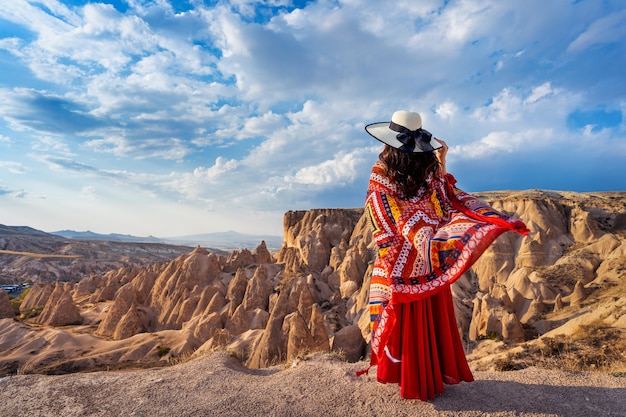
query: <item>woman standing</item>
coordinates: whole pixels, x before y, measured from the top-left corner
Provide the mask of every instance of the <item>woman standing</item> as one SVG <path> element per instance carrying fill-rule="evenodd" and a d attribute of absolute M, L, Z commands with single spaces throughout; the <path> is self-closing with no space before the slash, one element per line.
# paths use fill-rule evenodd
<path fill-rule="evenodd" d="M 447 144 L 422 128 L 420 114 L 402 110 L 394 113 L 390 121 L 366 125 L 366 132 L 386 145 L 372 169 L 365 206 L 370 218 L 374 239 L 378 249 L 370 287 L 370 309 L 372 334 L 371 366 L 376 365 L 378 382 L 400 384 L 400 397 L 427 400 L 443 392 L 444 385 L 473 380 L 464 352 L 455 317 L 450 285 L 464 273 L 499 235 L 506 231 L 515 231 L 525 236 L 529 231 L 523 223 L 496 211 L 484 203 L 455 187 L 456 179 L 446 171 Z"/>

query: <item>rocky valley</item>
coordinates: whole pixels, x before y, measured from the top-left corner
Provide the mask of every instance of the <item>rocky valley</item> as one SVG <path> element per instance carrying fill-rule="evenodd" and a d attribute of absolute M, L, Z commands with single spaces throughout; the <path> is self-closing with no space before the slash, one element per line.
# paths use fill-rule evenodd
<path fill-rule="evenodd" d="M 284 241 L 279 251 L 270 252 L 263 241 L 256 248 L 223 252 L 204 249 L 137 244 L 150 258 L 110 256 L 111 243 L 57 243 L 52 252 L 37 232 L 2 235 L 2 279 L 18 281 L 27 277 L 35 282 L 14 312 L 15 300 L 0 291 L 0 375 L 35 373 L 57 374 L 80 371 L 163 366 L 182 362 L 215 350 L 228 352 L 250 370 L 291 363 L 316 352 L 330 352 L 351 363 L 368 356 L 369 322 L 367 307 L 370 269 L 376 253 L 363 209 L 318 209 L 287 212 L 284 217 Z M 532 190 L 517 192 L 495 192 L 476 195 L 500 210 L 521 218 L 532 231 L 528 237 L 505 233 L 453 287 L 457 318 L 472 368 L 477 371 L 510 370 L 539 366 L 624 373 L 626 362 L 626 193 L 580 193 Z M 51 263 L 53 256 L 69 256 Z"/>

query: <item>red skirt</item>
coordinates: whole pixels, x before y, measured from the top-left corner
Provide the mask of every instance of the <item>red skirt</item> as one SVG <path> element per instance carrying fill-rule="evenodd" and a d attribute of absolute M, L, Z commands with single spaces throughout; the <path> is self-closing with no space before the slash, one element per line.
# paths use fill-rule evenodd
<path fill-rule="evenodd" d="M 458 331 L 451 292 L 448 285 L 446 288 L 429 297 L 414 302 L 395 304 L 396 320 L 389 337 L 387 345 L 377 365 L 377 381 L 384 383 L 397 383 L 400 387 L 401 398 L 426 400 L 431 399 L 444 391 L 444 384 L 456 384 L 462 381 L 473 382 L 473 377 L 468 365 L 460 336 Z"/>

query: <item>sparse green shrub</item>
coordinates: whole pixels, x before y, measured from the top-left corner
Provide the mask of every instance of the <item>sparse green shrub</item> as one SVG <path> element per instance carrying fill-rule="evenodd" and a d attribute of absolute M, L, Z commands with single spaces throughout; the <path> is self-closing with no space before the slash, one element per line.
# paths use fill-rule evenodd
<path fill-rule="evenodd" d="M 22 291 L 18 297 L 13 297 L 9 295 L 9 297 L 10 303 L 14 311 L 16 316 L 20 316 L 20 307 L 27 294 L 30 292 L 31 288 L 28 288 L 23 291 Z M 37 315 L 39 314 L 38 312 Z"/>
<path fill-rule="evenodd" d="M 43 307 L 34 307 L 27 310 L 21 315 L 21 319 L 27 319 L 35 317 L 39 315 L 43 311 Z"/>
<path fill-rule="evenodd" d="M 557 357 L 566 352 L 569 352 L 569 347 L 565 340 L 563 336 L 553 338 L 546 337 L 541 340 L 542 344 L 540 347 L 540 352 L 542 356 L 546 358 Z"/>
<path fill-rule="evenodd" d="M 499 372 L 513 371 L 515 370 L 524 369 L 519 367 L 516 363 L 509 358 L 504 358 L 506 359 L 499 359 L 495 360 L 493 365 L 495 370 Z"/>
<path fill-rule="evenodd" d="M 166 355 L 170 352 L 171 348 L 170 347 L 158 345 L 159 346 L 156 346 L 157 353 L 159 357 L 162 357 Z"/>
<path fill-rule="evenodd" d="M 9 296 L 9 300 L 12 307 L 16 316 L 18 316 L 20 313 L 20 307 L 22 300 Z"/>
<path fill-rule="evenodd" d="M 500 340 L 502 339 L 501 335 L 497 332 L 493 331 L 489 331 L 484 335 L 479 335 L 477 338 L 477 340 Z"/>
<path fill-rule="evenodd" d="M 25 288 L 27 289 L 23 290 L 17 298 L 21 300 L 19 301 L 23 301 L 26 296 L 31 290 L 33 288 Z"/>

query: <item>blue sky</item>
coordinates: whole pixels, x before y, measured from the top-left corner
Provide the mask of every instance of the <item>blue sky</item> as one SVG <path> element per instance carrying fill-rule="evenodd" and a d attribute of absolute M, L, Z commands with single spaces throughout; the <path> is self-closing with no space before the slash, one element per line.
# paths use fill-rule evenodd
<path fill-rule="evenodd" d="M 388 120 L 396 109 L 420 111 L 426 129 L 450 143 L 448 168 L 466 191 L 537 189 L 580 191 L 626 191 L 626 139 L 624 117 L 626 106 L 626 2 L 619 0 L 541 0 L 515 1 L 485 0 L 327 1 L 249 0 L 215 1 L 120 0 L 110 1 L 0 0 L 0 224 L 30 226 L 46 231 L 66 229 L 165 237 L 232 230 L 244 233 L 282 235 L 282 216 L 287 210 L 362 206 L 369 172 L 382 147 L 362 130 L 366 123 Z"/>

